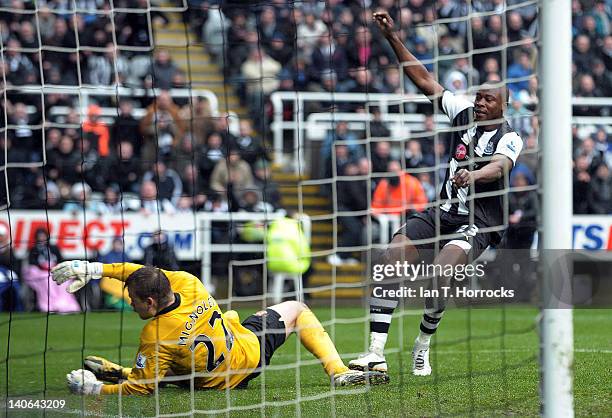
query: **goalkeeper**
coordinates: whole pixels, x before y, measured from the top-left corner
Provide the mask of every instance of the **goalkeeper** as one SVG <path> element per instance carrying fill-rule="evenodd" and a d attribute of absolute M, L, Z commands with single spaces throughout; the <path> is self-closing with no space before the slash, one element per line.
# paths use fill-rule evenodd
<path fill-rule="evenodd" d="M 287 337 L 295 331 L 303 345 L 321 361 L 334 386 L 342 386 L 384 383 L 388 381 L 386 375 L 376 372 L 350 371 L 342 361 L 334 345 L 319 321 L 307 306 L 295 301 L 284 302 L 252 315 L 240 324 L 236 312 L 232 311 L 223 314 L 217 303 L 197 277 L 183 271 L 169 271 L 128 263 L 105 264 L 85 261 L 65 261 L 52 270 L 53 280 L 59 284 L 73 280 L 67 290 L 74 293 L 92 279 L 108 277 L 125 282 L 134 309 L 143 320 L 149 320 L 141 332 L 140 343 L 133 367 L 125 368 L 97 356 L 85 357 L 84 369 L 75 370 L 66 376 L 70 390 L 79 394 L 148 394 L 155 391 L 161 379 L 189 387 L 192 375 L 195 388 L 214 388 L 219 389 L 245 387 L 249 380 L 257 376 L 263 364 L 267 365 L 275 351 L 285 342 Z M 103 384 L 101 379 L 114 384 Z"/>

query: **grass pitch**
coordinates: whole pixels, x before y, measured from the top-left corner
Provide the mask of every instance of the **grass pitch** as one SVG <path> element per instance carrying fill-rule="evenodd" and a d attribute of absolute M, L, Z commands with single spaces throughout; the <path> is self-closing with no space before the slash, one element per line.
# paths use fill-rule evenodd
<path fill-rule="evenodd" d="M 0 316 L 0 415 L 31 417 L 40 416 L 153 416 L 159 414 L 207 415 L 285 417 L 300 415 L 307 417 L 342 416 L 371 416 L 384 417 L 407 416 L 535 416 L 539 415 L 537 311 L 530 308 L 508 308 L 504 309 L 449 309 L 442 322 L 431 355 L 433 375 L 425 378 L 411 376 L 410 352 L 420 319 L 418 312 L 407 312 L 394 320 L 387 347 L 391 381 L 389 385 L 367 388 L 332 390 L 322 369 L 292 336 L 274 356 L 271 369 L 251 382 L 248 389 L 229 391 L 197 391 L 193 393 L 176 388 L 163 388 L 158 397 L 93 398 L 70 395 L 64 377 L 70 370 L 80 368 L 82 357 L 91 354 L 100 355 L 127 365 L 133 363 L 140 331 L 144 323 L 133 312 L 95 313 L 75 315 L 17 314 Z M 612 322 L 609 310 L 575 310 L 575 394 L 576 416 L 612 416 Z M 367 321 L 363 308 L 336 308 L 336 325 L 325 325 L 342 355 L 347 361 L 367 346 Z M 31 399 L 65 399 L 68 405 L 62 410 L 26 411 L 6 408 L 6 395 Z M 322 321 L 329 321 L 332 317 L 329 308 L 314 309 Z M 240 311 L 242 319 L 254 311 Z"/>

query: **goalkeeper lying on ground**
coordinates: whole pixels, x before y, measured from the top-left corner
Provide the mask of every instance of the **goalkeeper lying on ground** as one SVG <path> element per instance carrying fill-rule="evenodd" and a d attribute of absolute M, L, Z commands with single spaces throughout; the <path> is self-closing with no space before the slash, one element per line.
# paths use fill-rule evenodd
<path fill-rule="evenodd" d="M 306 305 L 295 301 L 284 302 L 250 316 L 241 325 L 236 313 L 232 311 L 223 314 L 215 300 L 196 276 L 180 271 L 175 272 L 129 263 L 104 264 L 81 261 L 65 261 L 52 270 L 53 280 L 60 284 L 73 279 L 67 291 L 75 292 L 92 279 L 108 277 L 125 282 L 135 311 L 144 320 L 149 320 L 141 332 L 139 349 L 132 368 L 124 368 L 100 357 L 86 357 L 83 369 L 75 370 L 66 376 L 72 392 L 82 394 L 148 394 L 154 391 L 165 376 L 172 383 L 189 385 L 189 377 L 195 372 L 194 384 L 196 388 L 227 388 L 246 387 L 248 381 L 258 375 L 263 364 L 267 365 L 276 349 L 280 347 L 294 330 L 304 347 L 319 359 L 335 386 L 387 383 L 388 375 L 378 372 L 366 372 L 349 370 L 342 361 L 333 343 L 319 321 Z M 115 383 L 105 385 L 99 379 Z"/>

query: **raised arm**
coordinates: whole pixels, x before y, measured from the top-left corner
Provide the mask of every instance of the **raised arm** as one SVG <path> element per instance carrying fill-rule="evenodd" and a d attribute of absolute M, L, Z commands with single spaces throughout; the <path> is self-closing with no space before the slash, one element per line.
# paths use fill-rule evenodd
<path fill-rule="evenodd" d="M 403 69 L 405 74 L 417 87 L 423 93 L 433 100 L 442 95 L 444 89 L 436 80 L 432 74 L 428 72 L 421 62 L 406 48 L 399 36 L 393 21 L 388 12 L 384 11 L 379 11 L 373 14 L 373 18 L 396 54 L 399 62 L 404 64 Z"/>

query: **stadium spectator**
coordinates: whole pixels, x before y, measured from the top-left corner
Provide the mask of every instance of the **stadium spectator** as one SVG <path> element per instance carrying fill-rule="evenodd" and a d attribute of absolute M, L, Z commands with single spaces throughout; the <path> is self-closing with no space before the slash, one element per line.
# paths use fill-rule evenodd
<path fill-rule="evenodd" d="M 23 306 L 20 295 L 21 291 L 21 286 L 18 274 L 3 265 L 0 265 L 0 312 L 5 310 L 9 311 L 18 312 L 23 310 Z"/>
<path fill-rule="evenodd" d="M 261 49 L 255 48 L 251 50 L 247 59 L 241 66 L 241 72 L 244 79 L 246 97 L 250 112 L 251 118 L 255 121 L 257 127 L 262 121 L 262 113 L 263 107 L 269 95 L 278 88 L 279 83 L 277 76 L 281 69 L 281 65 L 270 57 Z"/>
<path fill-rule="evenodd" d="M 223 149 L 226 150 L 232 145 L 230 144 L 235 144 L 236 136 L 230 131 L 230 118 L 234 118 L 228 113 L 222 113 L 215 118 L 215 132 L 221 136 Z"/>
<path fill-rule="evenodd" d="M 420 140 L 416 139 L 410 139 L 406 144 L 404 153 L 405 163 L 405 167 L 408 169 L 412 169 L 422 167 L 429 167 L 434 165 L 434 161 L 431 155 L 424 154 L 422 150 L 422 146 Z"/>
<path fill-rule="evenodd" d="M 5 224 L 0 224 L 0 265 L 11 270 L 16 270 L 16 263 L 18 260 L 12 252 L 10 232 L 8 228 Z"/>
<path fill-rule="evenodd" d="M 368 208 L 369 198 L 372 188 L 368 188 L 367 179 L 349 179 L 354 176 L 367 176 L 368 172 L 363 172 L 357 164 L 351 162 L 346 164 L 342 175 L 349 177 L 347 180 L 339 180 L 337 183 L 337 211 L 342 214 L 338 216 L 338 222 L 342 227 L 342 231 L 338 245 L 345 248 L 357 247 L 363 244 L 362 234 L 365 223 L 364 215 Z M 357 260 L 353 258 L 350 252 L 340 252 L 328 256 L 327 260 L 331 265 L 354 264 L 358 264 Z M 349 212 L 364 212 L 362 213 L 351 213 Z M 369 172 L 369 164 L 367 168 Z"/>
<path fill-rule="evenodd" d="M 143 264 L 150 266 L 154 266 L 162 269 L 174 271 L 179 269 L 178 263 L 174 249 L 174 247 L 169 243 L 167 234 L 160 230 L 158 230 L 152 234 L 152 242 L 144 251 L 144 257 Z"/>
<path fill-rule="evenodd" d="M 594 9 L 591 12 L 594 18 L 596 31 L 598 37 L 601 38 L 611 33 L 611 12 L 609 4 L 607 4 L 605 0 L 596 0 Z"/>
<path fill-rule="evenodd" d="M 210 184 L 211 189 L 221 195 L 228 202 L 231 211 L 237 210 L 240 197 L 245 189 L 254 183 L 251 167 L 240 156 L 239 150 L 235 146 L 230 148 L 227 160 L 220 160 L 216 165 L 211 175 Z"/>
<path fill-rule="evenodd" d="M 202 28 L 202 37 L 207 46 L 207 50 L 211 56 L 211 58 L 221 66 L 223 65 L 223 58 L 224 48 L 227 42 L 227 30 L 230 25 L 230 22 L 217 4 L 212 4 L 209 8 L 206 21 Z"/>
<path fill-rule="evenodd" d="M 427 64 L 423 64 L 427 70 L 431 72 L 433 71 L 433 55 L 428 48 L 425 40 L 421 37 L 415 37 L 413 42 L 414 42 L 414 52 L 415 58 L 416 56 L 419 61 L 423 61 Z M 417 1 L 423 1 L 419 0 Z"/>
<path fill-rule="evenodd" d="M 36 127 L 40 122 L 40 116 L 37 112 L 30 114 L 25 103 L 17 102 L 10 110 L 8 114 L 8 124 L 12 125 L 9 129 L 8 136 L 12 146 L 13 155 L 16 160 L 11 162 L 38 162 L 42 161 L 42 152 L 41 129 Z"/>
<path fill-rule="evenodd" d="M 604 38 L 603 44 L 601 50 L 601 55 L 607 70 L 612 72 L 612 35 L 609 35 Z"/>
<path fill-rule="evenodd" d="M 369 127 L 370 131 L 369 133 L 371 138 L 386 138 L 391 136 L 391 133 L 385 122 L 382 121 L 382 115 L 380 109 L 377 107 L 371 107 L 370 110 L 373 117 L 370 123 Z"/>
<path fill-rule="evenodd" d="M 189 109 L 185 118 L 187 121 L 187 128 L 191 130 L 191 134 L 195 146 L 200 147 L 205 145 L 209 136 L 215 129 L 215 124 L 213 118 L 209 100 L 203 97 L 199 97 L 195 101 L 193 108 L 193 112 Z"/>
<path fill-rule="evenodd" d="M 572 59 L 573 63 L 577 67 L 578 72 L 582 73 L 586 73 L 590 72 L 592 59 L 594 58 L 591 49 L 591 43 L 590 38 L 584 35 L 580 35 L 575 38 L 574 43 L 574 51 Z"/>
<path fill-rule="evenodd" d="M 13 85 L 35 84 L 37 80 L 37 71 L 29 58 L 21 53 L 22 44 L 15 38 L 10 38 L 7 42 L 4 58 L 8 71 L 6 74 L 6 78 L 9 83 Z"/>
<path fill-rule="evenodd" d="M 97 150 L 99 156 L 104 158 L 110 156 L 110 131 L 107 125 L 103 122 L 100 119 L 102 109 L 97 105 L 93 104 L 88 107 L 87 117 L 82 125 L 82 129 L 84 136 L 90 140 L 93 146 L 93 148 Z"/>
<path fill-rule="evenodd" d="M 99 284 L 100 288 L 103 293 L 104 305 L 108 308 L 121 310 L 130 308 L 130 300 L 124 285 L 120 282 L 107 277 L 102 277 Z M 129 262 L 131 261 L 128 257 L 124 249 L 124 242 L 123 237 L 118 236 L 113 238 L 110 250 L 99 258 L 100 262 L 108 264 Z"/>
<path fill-rule="evenodd" d="M 121 214 L 125 209 L 120 199 L 119 190 L 118 186 L 113 185 L 109 185 L 104 191 L 104 196 L 100 206 L 99 207 L 99 212 L 102 214 Z"/>
<path fill-rule="evenodd" d="M 173 101 L 170 92 L 163 90 L 151 105 L 147 107 L 145 115 L 140 122 L 140 129 L 145 138 L 145 142 L 142 153 L 143 163 L 153 162 L 159 158 L 169 158 L 178 139 L 183 137 L 185 130 L 184 120 L 180 117 L 180 109 Z"/>
<path fill-rule="evenodd" d="M 182 172 L 183 193 L 182 198 L 187 196 L 192 200 L 191 204 L 194 210 L 197 211 L 202 210 L 208 199 L 207 194 L 209 192 L 208 187 L 208 179 L 205 179 L 199 174 L 197 166 L 193 164 L 186 164 Z"/>
<path fill-rule="evenodd" d="M 117 148 L 117 158 L 110 164 L 112 167 L 109 180 L 114 184 L 118 185 L 121 193 L 136 193 L 138 190 L 138 184 L 140 180 L 141 170 L 141 161 L 138 155 L 134 155 L 134 148 L 131 142 L 125 140 L 120 142 Z"/>
<path fill-rule="evenodd" d="M 165 89 L 171 88 L 174 75 L 178 70 L 172 61 L 169 51 L 165 49 L 157 49 L 154 55 L 154 59 L 149 70 L 149 73 L 152 77 L 154 87 Z"/>
<path fill-rule="evenodd" d="M 150 23 L 168 24 L 169 20 L 164 13 L 157 10 L 150 10 L 148 0 L 141 0 L 129 1 L 126 0 L 115 3 L 115 8 L 119 8 L 124 10 L 115 13 L 115 26 L 117 29 L 117 41 L 120 46 L 145 47 L 138 50 L 141 53 L 148 53 L 154 44 L 150 37 L 150 33 L 153 33 Z M 128 11 L 125 9 L 134 9 Z"/>
<path fill-rule="evenodd" d="M 151 181 L 143 181 L 140 187 L 140 200 L 141 198 L 140 207 L 140 213 L 146 216 L 162 213 L 172 214 L 175 213 L 176 209 L 168 199 L 159 199 L 155 182 Z"/>
<path fill-rule="evenodd" d="M 36 295 L 37 307 L 42 312 L 58 312 L 62 313 L 79 312 L 80 307 L 74 295 L 67 292 L 68 282 L 58 286 L 53 282 L 52 284 L 50 270 L 56 265 L 63 260 L 59 248 L 55 245 L 50 243 L 49 235 L 46 229 L 40 228 L 35 231 L 34 240 L 30 245 L 26 263 L 23 269 L 21 277 L 24 283 L 34 291 Z"/>
<path fill-rule="evenodd" d="M 302 55 L 306 57 L 311 57 L 317 42 L 320 38 L 327 30 L 327 29 L 324 23 L 316 18 L 315 14 L 311 13 L 306 13 L 304 16 L 304 21 L 297 26 L 297 46 L 301 52 Z"/>
<path fill-rule="evenodd" d="M 241 158 L 249 164 L 253 168 L 256 161 L 262 159 L 269 160 L 266 150 L 262 141 L 259 137 L 256 136 L 250 121 L 247 119 L 242 119 L 239 123 L 239 134 L 235 141 L 235 145 L 240 153 Z"/>
<path fill-rule="evenodd" d="M 385 141 L 375 143 L 373 152 L 371 156 L 372 168 L 372 173 L 383 173 L 387 171 L 388 165 L 391 160 L 391 146 L 389 142 Z"/>
<path fill-rule="evenodd" d="M 143 182 L 154 181 L 157 187 L 157 198 L 163 201 L 168 200 L 175 206 L 177 205 L 178 201 L 182 194 L 183 188 L 182 182 L 180 176 L 175 170 L 168 168 L 163 161 L 156 161 L 150 170 L 144 173 L 143 178 Z"/>
<path fill-rule="evenodd" d="M 590 74 L 583 74 L 578 77 L 578 85 L 573 94 L 577 97 L 601 97 L 601 93 L 595 84 L 593 78 Z M 578 105 L 573 107 L 573 114 L 576 116 L 601 116 L 601 111 L 599 108 L 586 105 Z"/>
<path fill-rule="evenodd" d="M 0 313 L 6 306 L 11 311 L 19 311 L 23 310 L 20 293 L 21 285 L 17 273 L 20 262 L 12 252 L 10 232 L 6 225 L 0 223 Z"/>
<path fill-rule="evenodd" d="M 267 52 L 270 57 L 281 65 L 281 67 L 286 68 L 290 63 L 293 58 L 294 53 L 290 45 L 287 45 L 286 40 L 283 34 L 279 33 L 275 33 L 270 40 L 269 47 L 267 48 Z"/>
<path fill-rule="evenodd" d="M 52 13 L 48 5 L 41 4 L 38 10 L 38 14 L 37 18 L 38 22 L 38 31 L 42 39 L 45 39 L 52 35 L 55 22 L 57 17 L 55 13 Z"/>
<path fill-rule="evenodd" d="M 522 51 L 517 62 L 508 67 L 507 77 L 510 79 L 525 79 L 523 80 L 518 80 L 508 83 L 508 87 L 512 93 L 516 93 L 522 90 L 528 90 L 529 84 L 527 77 L 533 75 L 533 66 L 529 52 Z"/>
<path fill-rule="evenodd" d="M 192 138 L 191 133 L 187 133 L 178 141 L 178 145 L 172 154 L 171 159 L 168 163 L 169 167 L 175 170 L 179 174 L 183 173 L 185 166 L 186 166 L 192 163 L 192 159 L 195 159 L 197 150 L 194 147 L 194 142 Z"/>
<path fill-rule="evenodd" d="M 377 185 L 373 195 L 371 205 L 373 213 L 391 214 L 400 215 L 407 213 L 422 211 L 428 201 L 422 186 L 417 178 L 402 171 L 400 163 L 393 159 L 388 166 L 388 172 L 393 174 L 389 177 L 382 178 Z"/>
<path fill-rule="evenodd" d="M 239 206 L 237 211 L 243 212 L 262 213 L 269 213 L 274 212 L 273 206 L 269 203 L 263 200 L 263 197 L 261 191 L 255 184 L 251 184 L 246 186 L 246 188 L 242 192 L 240 199 L 238 201 Z"/>
<path fill-rule="evenodd" d="M 534 183 L 533 175 L 525 167 L 517 165 L 513 171 L 510 187 L 520 189 L 509 194 L 509 208 L 508 227 L 505 238 L 506 242 L 505 247 L 509 249 L 525 249 L 530 248 L 532 243 L 534 234 L 537 229 L 537 216 L 539 209 L 537 197 L 537 192 L 533 190 L 519 190 L 525 188 Z"/>
<path fill-rule="evenodd" d="M 428 201 L 431 202 L 435 201 L 437 196 L 437 191 L 435 186 L 433 183 L 431 175 L 429 172 L 419 172 L 416 176 L 420 182 L 423 188 L 423 190 L 426 196 Z"/>
<path fill-rule="evenodd" d="M 574 164 L 573 183 L 573 213 L 578 214 L 587 214 L 589 210 L 588 200 L 584 197 L 589 195 L 591 176 L 589 172 L 589 165 L 588 157 L 584 154 L 577 156 Z"/>
<path fill-rule="evenodd" d="M 316 47 L 313 51 L 310 61 L 310 68 L 311 78 L 321 82 L 320 74 L 333 71 L 340 82 L 344 81 L 348 76 L 348 63 L 347 52 L 343 47 L 338 46 L 329 32 L 324 32 L 319 38 Z"/>
<path fill-rule="evenodd" d="M 81 164 L 81 159 L 74 146 L 74 140 L 66 134 L 61 139 L 57 148 L 51 150 L 48 156 L 48 175 L 50 179 L 58 182 L 58 184 L 67 184 L 69 185 L 81 180 L 80 172 L 77 170 L 77 166 Z"/>
<path fill-rule="evenodd" d="M 600 91 L 603 97 L 612 97 L 612 72 L 607 70 L 602 60 L 598 58 L 593 61 L 592 74 L 595 84 Z"/>
<path fill-rule="evenodd" d="M 86 211 L 90 211 L 98 213 L 102 213 L 104 209 L 102 202 L 98 200 L 91 199 L 91 187 L 86 183 L 82 182 L 78 182 L 73 184 L 70 190 L 70 199 L 64 205 L 63 210 L 67 212 L 77 213 Z"/>
<path fill-rule="evenodd" d="M 518 162 L 524 165 L 529 169 L 531 173 L 537 173 L 539 164 L 537 149 L 538 144 L 537 139 L 536 133 L 534 133 L 528 137 L 525 142 L 525 147 L 518 160 Z"/>
<path fill-rule="evenodd" d="M 272 178 L 270 170 L 270 163 L 265 160 L 258 160 L 254 166 L 254 183 L 257 188 L 262 191 L 262 200 L 272 205 L 273 209 L 277 210 L 281 208 L 281 194 L 279 188 L 281 187 Z"/>
<path fill-rule="evenodd" d="M 133 104 L 131 100 L 123 98 L 119 102 L 119 113 L 111 129 L 111 144 L 113 149 L 117 149 L 117 145 L 124 141 L 130 142 L 133 149 L 141 150 L 143 142 L 142 134 L 139 128 L 139 122 L 133 117 Z"/>
<path fill-rule="evenodd" d="M 608 167 L 604 162 L 600 162 L 597 166 L 589 184 L 589 189 L 587 194 L 587 198 L 589 209 L 589 213 L 605 215 L 606 214 L 612 214 L 612 178 Z"/>
<path fill-rule="evenodd" d="M 522 138 L 526 138 L 534 132 L 531 122 L 531 112 L 525 107 L 520 99 L 518 94 L 511 95 L 510 105 L 507 110 L 506 117 L 510 125 Z"/>
<path fill-rule="evenodd" d="M 213 132 L 208 136 L 207 143 L 197 154 L 198 158 L 196 162 L 201 176 L 204 181 L 205 187 L 209 188 L 210 181 L 212 173 L 215 167 L 220 161 L 224 161 L 226 157 L 225 147 L 223 147 L 223 143 L 221 135 L 219 133 Z"/>
<path fill-rule="evenodd" d="M 379 93 L 380 91 L 374 83 L 374 78 L 371 71 L 368 68 L 362 67 L 355 70 L 350 73 L 355 83 L 348 91 L 355 93 Z M 349 107 L 354 110 L 356 107 L 363 108 L 362 104 Z"/>
<path fill-rule="evenodd" d="M 322 161 L 326 161 L 331 158 L 332 147 L 335 145 L 342 144 L 347 146 L 350 154 L 351 158 L 359 158 L 363 153 L 361 145 L 357 143 L 357 138 L 356 134 L 348 129 L 348 123 L 345 121 L 337 121 L 335 124 L 335 129 L 332 131 L 328 131 L 326 137 L 321 146 L 320 155 Z"/>

